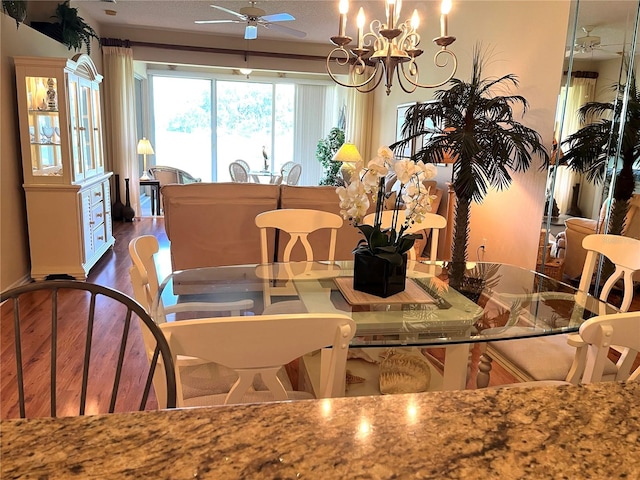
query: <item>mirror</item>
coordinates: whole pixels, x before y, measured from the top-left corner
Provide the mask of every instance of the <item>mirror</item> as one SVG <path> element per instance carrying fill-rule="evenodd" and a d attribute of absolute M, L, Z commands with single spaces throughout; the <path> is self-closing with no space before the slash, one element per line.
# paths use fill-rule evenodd
<path fill-rule="evenodd" d="M 615 108 L 623 108 L 629 97 L 630 71 L 638 73 L 639 67 L 637 41 L 640 12 L 640 1 L 602 1 L 573 1 L 569 21 L 563 79 L 559 93 L 554 135 L 554 150 L 548 174 L 547 191 L 538 259 L 538 269 L 544 268 L 548 275 L 567 281 L 579 281 L 586 254 L 581 245 L 583 237 L 592 233 L 607 233 L 616 179 L 620 177 L 623 162 L 612 159 L 621 155 L 622 141 L 614 142 L 616 135 L 607 135 L 612 151 L 617 151 L 618 155 L 612 155 L 603 176 L 594 180 L 589 174 L 574 171 L 565 165 L 567 150 L 575 146 L 566 140 L 584 127 L 577 110 L 587 102 L 610 103 Z M 636 158 L 633 162 L 636 176 L 635 193 L 640 193 L 640 161 Z M 620 126 L 614 119 L 612 131 L 624 132 L 624 123 Z M 599 121 L 605 117 L 599 116 L 591 121 Z M 640 194 L 631 201 L 640 201 Z M 625 118 L 625 108 L 619 118 Z"/>

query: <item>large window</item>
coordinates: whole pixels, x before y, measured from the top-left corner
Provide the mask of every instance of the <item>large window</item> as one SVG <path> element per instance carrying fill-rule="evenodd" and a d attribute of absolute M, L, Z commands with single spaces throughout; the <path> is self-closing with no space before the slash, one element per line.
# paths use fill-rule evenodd
<path fill-rule="evenodd" d="M 303 184 L 317 184 L 320 177 L 315 154 L 315 145 L 335 124 L 334 85 L 274 82 L 270 81 L 254 82 L 209 78 L 190 78 L 182 76 L 170 76 L 163 74 L 151 74 L 153 138 L 155 149 L 155 164 L 172 166 L 185 170 L 204 181 L 230 181 L 229 163 L 237 159 L 245 160 L 253 171 L 269 170 L 276 173 L 285 162 L 294 161 L 303 164 Z M 300 94 L 307 88 L 321 94 L 315 97 L 312 105 L 305 105 Z M 302 126 L 296 130 L 296 121 Z"/>

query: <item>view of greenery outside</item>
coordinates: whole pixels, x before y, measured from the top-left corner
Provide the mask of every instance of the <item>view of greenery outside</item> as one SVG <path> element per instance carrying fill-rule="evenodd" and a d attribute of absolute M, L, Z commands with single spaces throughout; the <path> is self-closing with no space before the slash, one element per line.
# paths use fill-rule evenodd
<path fill-rule="evenodd" d="M 270 171 L 279 171 L 281 164 L 293 160 L 295 84 L 279 84 L 153 76 L 153 100 L 155 128 L 155 163 L 180 168 L 205 181 L 230 181 L 228 164 L 239 158 L 248 162 L 252 170 L 264 170 L 263 145 L 267 153 Z M 212 118 L 212 91 L 216 94 L 215 119 Z M 215 125 L 215 135 L 212 136 L 212 125 Z"/>
<path fill-rule="evenodd" d="M 153 76 L 153 108 L 155 133 L 154 138 L 155 164 L 175 167 L 186 171 L 192 175 L 209 182 L 212 178 L 211 143 L 211 80 L 205 79 Z"/>

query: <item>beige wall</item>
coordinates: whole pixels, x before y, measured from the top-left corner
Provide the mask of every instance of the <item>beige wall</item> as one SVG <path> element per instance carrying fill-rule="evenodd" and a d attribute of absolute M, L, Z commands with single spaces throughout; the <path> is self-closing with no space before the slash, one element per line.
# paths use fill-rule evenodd
<path fill-rule="evenodd" d="M 524 96 L 530 104 L 530 109 L 521 121 L 541 134 L 545 144 L 550 150 L 557 99 L 560 86 L 569 13 L 569 1 L 462 1 L 455 2 L 456 10 L 450 15 L 449 32 L 458 38 L 451 48 L 459 58 L 456 77 L 468 82 L 471 74 L 472 50 L 477 41 L 491 52 L 484 69 L 484 76 L 500 76 L 510 73 L 516 74 L 520 82 L 519 88 L 512 92 Z M 481 205 L 472 204 L 470 229 L 469 260 L 477 260 L 476 251 L 483 238 L 487 239 L 484 260 L 505 262 L 531 268 L 535 266 L 544 200 L 546 173 L 539 170 L 540 164 L 537 160 L 526 174 L 516 174 L 511 189 L 501 192 L 491 191 Z M 382 91 L 376 91 L 374 117 L 382 120 L 374 128 L 374 146 L 394 141 L 396 106 L 402 103 L 432 99 L 432 90 L 423 90 L 410 95 L 402 92 L 396 81 L 389 97 Z M 431 73 L 435 69 L 430 65 L 435 51 L 432 43 L 421 57 L 424 72 Z M 426 22 L 430 30 L 421 37 L 428 39 L 437 37 L 438 23 Z M 439 167 L 442 171 L 439 176 L 439 182 L 450 181 L 451 169 Z M 436 80 L 426 77 L 421 82 L 428 83 Z"/>
<path fill-rule="evenodd" d="M 546 144 L 550 145 L 557 93 L 559 89 L 569 5 L 568 1 L 459 1 L 450 19 L 450 31 L 459 38 L 453 46 L 460 62 L 457 77 L 465 79 L 469 78 L 471 51 L 477 39 L 493 49 L 492 61 L 486 66 L 486 74 L 493 75 L 516 73 L 521 81 L 520 94 L 529 100 L 532 107 L 523 122 L 542 134 Z M 21 176 L 14 75 L 11 57 L 15 55 L 54 56 L 72 57 L 73 52 L 24 25 L 17 32 L 13 20 L 2 15 L 2 81 L 0 85 L 2 116 L 1 192 L 2 196 L 0 242 L 0 288 L 4 289 L 24 279 L 29 274 L 28 245 Z M 472 208 L 470 253 L 474 260 L 476 248 L 482 238 L 487 238 L 486 260 L 502 261 L 532 267 L 535 260 L 543 204 L 545 176 L 534 167 L 525 175 L 518 175 L 514 184 L 507 192 L 491 192 L 483 204 Z M 394 140 L 396 105 L 410 101 L 430 99 L 431 91 L 422 91 L 411 95 L 403 94 L 396 85 L 388 98 L 380 88 L 375 94 L 375 116 L 372 151 Z M 242 49 L 245 42 L 199 35 L 167 35 L 166 31 L 96 28 L 97 24 L 80 11 L 83 17 L 104 37 L 126 38 L 131 40 L 189 44 L 213 47 Z M 135 47 L 134 58 L 139 60 L 239 67 L 244 64 L 244 57 Z M 324 71 L 324 63 L 320 61 L 279 60 L 263 57 L 249 57 L 250 67 L 260 69 Z M 287 52 L 326 55 L 331 48 L 330 44 L 305 46 L 298 42 L 270 42 L 266 40 L 260 43 L 263 51 L 277 51 L 286 48 Z M 432 20 L 425 25 L 425 40 L 437 36 L 437 22 Z M 423 71 L 432 71 L 428 63 L 435 51 L 425 46 Z M 91 55 L 102 72 L 102 64 L 99 49 L 95 45 Z M 449 174 L 445 171 L 440 176 L 446 179 Z"/>

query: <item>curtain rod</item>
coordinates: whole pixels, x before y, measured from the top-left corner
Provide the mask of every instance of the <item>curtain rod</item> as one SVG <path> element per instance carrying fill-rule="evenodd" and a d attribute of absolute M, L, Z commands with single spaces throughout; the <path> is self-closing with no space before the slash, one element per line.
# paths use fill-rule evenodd
<path fill-rule="evenodd" d="M 208 53 L 212 53 L 243 56 L 247 55 L 298 60 L 325 61 L 326 57 L 321 56 L 271 52 L 252 51 L 231 49 L 212 47 L 206 47 L 185 45 L 135 41 L 114 39 L 108 38 L 102 38 L 101 44 L 107 46 L 121 46 L 134 47 L 145 47 L 174 50 L 197 52 Z"/>

